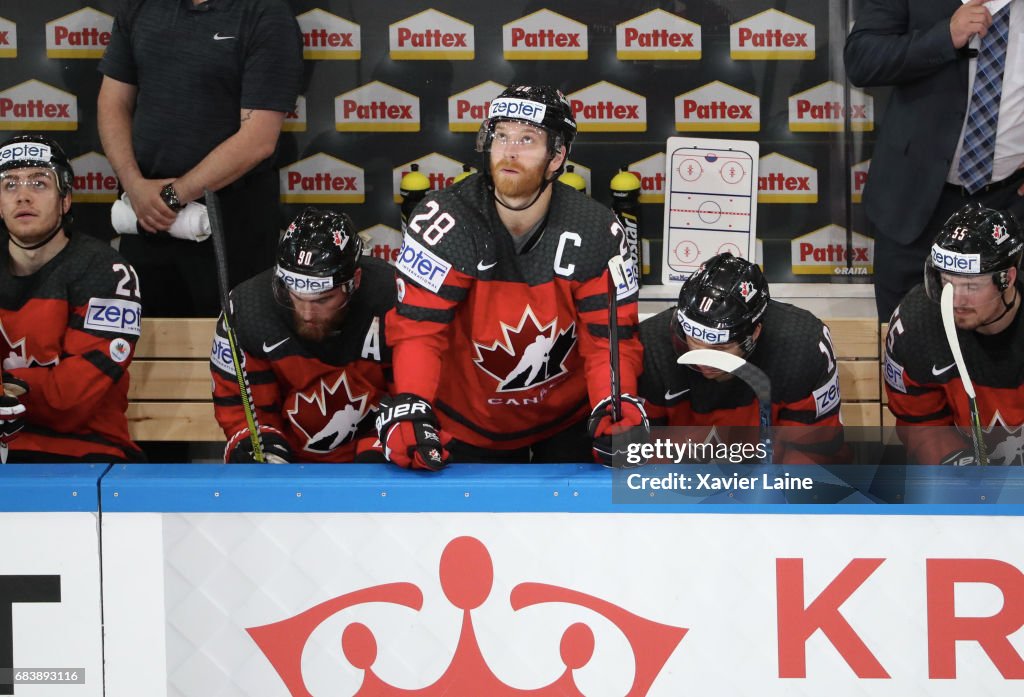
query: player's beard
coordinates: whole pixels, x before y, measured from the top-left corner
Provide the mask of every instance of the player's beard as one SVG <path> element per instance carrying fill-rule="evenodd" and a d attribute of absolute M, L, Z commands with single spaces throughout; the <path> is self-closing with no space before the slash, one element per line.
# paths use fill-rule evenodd
<path fill-rule="evenodd" d="M 293 320 L 296 332 L 301 339 L 315 343 L 320 342 L 327 338 L 330 334 L 337 332 L 340 328 L 342 324 L 346 313 L 343 311 L 328 319 L 323 319 L 305 320 L 296 313 L 293 312 Z"/>
<path fill-rule="evenodd" d="M 540 189 L 545 171 L 545 165 L 540 165 L 532 168 L 504 158 L 492 167 L 496 193 L 504 200 L 509 200 L 523 198 L 534 194 Z M 503 169 L 511 169 L 516 171 L 519 175 L 509 175 L 502 172 Z"/>

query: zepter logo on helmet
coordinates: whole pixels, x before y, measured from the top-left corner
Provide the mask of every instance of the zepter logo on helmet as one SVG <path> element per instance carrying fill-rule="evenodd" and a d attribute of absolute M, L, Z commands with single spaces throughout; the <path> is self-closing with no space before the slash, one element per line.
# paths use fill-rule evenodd
<path fill-rule="evenodd" d="M 549 133 L 549 151 L 553 156 L 563 145 L 568 155 L 577 132 L 577 125 L 570 103 L 561 91 L 551 86 L 512 85 L 490 102 L 487 117 L 482 123 L 477 136 L 476 148 L 477 152 L 489 152 L 494 136 L 494 125 L 501 121 L 518 121 L 538 126 Z"/>
<path fill-rule="evenodd" d="M 62 197 L 68 194 L 73 188 L 74 175 L 70 162 L 60 145 L 52 139 L 43 136 L 31 135 L 22 135 L 11 138 L 0 145 L 0 175 L 9 170 L 38 167 L 48 169 L 54 172 L 59 192 Z"/>
<path fill-rule="evenodd" d="M 704 344 L 716 346 L 739 342 L 745 356 L 754 349 L 754 334 L 767 308 L 770 297 L 768 284 L 757 265 L 725 253 L 708 259 L 683 285 L 676 310 L 672 318 L 673 343 L 678 353 L 687 351 L 687 337 Z"/>
<path fill-rule="evenodd" d="M 988 208 L 974 201 L 962 207 L 947 220 L 933 242 L 929 256 L 925 263 L 925 291 L 933 301 L 939 301 L 943 284 L 943 276 L 989 276 L 1000 293 L 1009 286 L 1009 269 L 1020 268 L 1024 246 L 1024 236 L 1016 219 L 1009 213 Z"/>
<path fill-rule="evenodd" d="M 362 241 L 354 231 L 354 225 L 346 214 L 307 208 L 290 225 L 279 243 L 274 281 L 274 296 L 284 306 L 291 306 L 291 295 L 316 296 L 340 287 L 350 294 L 354 289 L 354 279 L 362 251 Z"/>

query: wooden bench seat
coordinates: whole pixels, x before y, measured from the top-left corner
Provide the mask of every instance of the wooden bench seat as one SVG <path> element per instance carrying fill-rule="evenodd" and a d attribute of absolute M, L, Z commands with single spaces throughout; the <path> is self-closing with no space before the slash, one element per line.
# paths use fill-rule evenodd
<path fill-rule="evenodd" d="M 208 364 L 215 324 L 215 319 L 152 318 L 143 320 L 142 332 L 131 367 L 128 418 L 131 435 L 137 441 L 183 441 L 206 442 L 223 441 L 224 436 L 214 418 L 211 394 L 211 378 Z M 827 319 L 837 356 L 843 402 L 842 413 L 846 426 L 880 428 L 883 418 L 882 401 L 884 394 L 880 380 L 880 333 L 879 324 L 871 319 Z"/>

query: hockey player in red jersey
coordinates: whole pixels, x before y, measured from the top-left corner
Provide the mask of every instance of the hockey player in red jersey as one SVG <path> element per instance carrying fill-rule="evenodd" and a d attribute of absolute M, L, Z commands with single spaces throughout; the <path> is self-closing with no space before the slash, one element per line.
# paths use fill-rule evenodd
<path fill-rule="evenodd" d="M 769 287 L 758 266 L 725 252 L 708 260 L 683 284 L 677 305 L 641 322 L 640 335 L 644 350 L 644 368 L 639 387 L 653 425 L 702 427 L 693 432 L 695 442 L 756 441 L 756 428 L 759 423 L 758 403 L 752 390 L 742 381 L 710 367 L 693 367 L 676 364 L 681 353 L 696 349 L 720 350 L 742 357 L 765 372 L 771 381 L 771 419 L 776 432 L 774 460 L 782 464 L 831 463 L 845 455 L 842 426 L 839 417 L 841 399 L 836 360 L 827 326 L 805 310 L 770 299 Z"/>
<path fill-rule="evenodd" d="M 384 262 L 362 254 L 362 244 L 348 215 L 308 208 L 289 226 L 279 244 L 276 266 L 239 285 L 232 291 L 233 325 L 248 377 L 267 462 L 350 462 L 356 460 L 383 461 L 373 428 L 373 415 L 382 396 L 388 391 L 391 367 L 390 352 L 385 342 L 384 316 L 394 305 L 395 290 L 393 269 Z M 211 356 L 215 412 L 227 440 L 225 462 L 254 462 L 254 455 L 223 321 L 218 323 Z"/>
<path fill-rule="evenodd" d="M 138 278 L 133 268 L 108 246 L 93 238 L 69 231 L 74 175 L 65 153 L 53 139 L 40 136 L 18 136 L 0 144 L 0 217 L 8 240 L 0 270 L 0 355 L 5 382 L 14 388 L 5 389 L 7 401 L 16 393 L 25 410 L 20 419 L 4 420 L 0 439 L 9 441 L 11 462 L 124 461 L 144 459 L 129 436 L 126 415 L 130 365 L 141 326 L 141 310 Z"/>
<path fill-rule="evenodd" d="M 951 216 L 937 236 L 925 266 L 924 283 L 909 291 L 893 314 L 886 339 L 885 378 L 890 410 L 896 416 L 898 433 L 908 452 L 908 461 L 921 464 L 976 464 L 971 438 L 968 398 L 943 330 L 939 301 L 944 284 L 952 284 L 956 335 L 977 394 L 976 400 L 991 464 L 1024 465 L 1024 322 L 1021 310 L 1021 265 L 1024 254 L 1024 234 L 1013 215 L 970 203 Z"/>
<path fill-rule="evenodd" d="M 608 260 L 618 254 L 627 255 L 623 230 L 611 210 L 557 181 L 578 130 L 570 105 L 560 91 L 546 86 L 512 86 L 492 101 L 476 141 L 484 160 L 482 172 L 426 197 L 413 212 L 398 262 L 398 306 L 388 322 L 389 339 L 394 347 L 396 395 L 378 417 L 379 434 L 392 461 L 407 467 L 437 469 L 445 463 L 447 452 L 425 458 L 437 444 L 419 437 L 421 425 L 439 423 L 453 461 L 568 462 L 610 458 L 612 433 L 634 434 L 646 427 L 644 409 L 634 394 L 642 354 L 637 336 L 637 287 L 635 275 L 618 289 L 621 357 L 622 420 L 613 424 L 610 410 Z"/>

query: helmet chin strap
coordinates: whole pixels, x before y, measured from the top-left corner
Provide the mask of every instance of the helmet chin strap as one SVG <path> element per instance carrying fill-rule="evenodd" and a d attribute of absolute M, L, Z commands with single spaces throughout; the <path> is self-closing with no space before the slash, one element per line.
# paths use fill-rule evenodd
<path fill-rule="evenodd" d="M 63 219 L 61 219 L 53 230 L 41 241 L 35 244 L 29 245 L 22 244 L 7 230 L 9 239 L 16 247 L 28 251 L 32 251 L 41 248 L 50 242 L 63 227 Z"/>
<path fill-rule="evenodd" d="M 1009 303 L 1001 295 L 1000 298 L 1004 306 L 1003 312 L 997 317 L 987 322 L 982 323 L 980 326 L 987 326 L 999 321 L 1015 307 L 1019 294 L 1016 283 L 1013 287 L 1014 293 Z"/>

